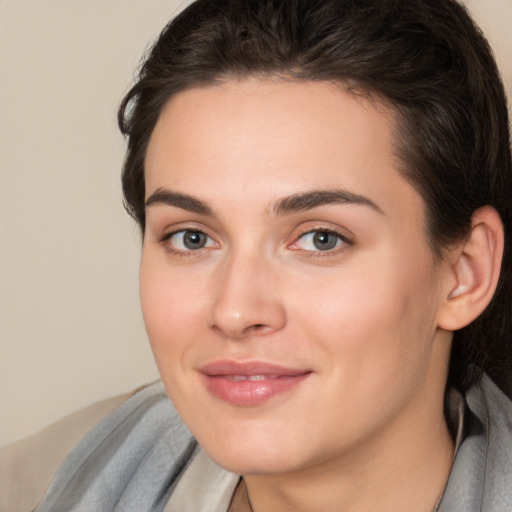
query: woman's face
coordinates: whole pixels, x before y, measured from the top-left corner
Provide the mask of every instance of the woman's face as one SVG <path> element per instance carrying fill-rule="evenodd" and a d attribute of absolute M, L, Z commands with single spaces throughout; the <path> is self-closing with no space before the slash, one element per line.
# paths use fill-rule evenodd
<path fill-rule="evenodd" d="M 386 107 L 346 92 L 330 83 L 247 80 L 185 91 L 175 96 L 163 111 L 150 140 L 146 163 L 147 221 L 140 272 L 141 299 L 145 323 L 162 380 L 179 413 L 205 450 L 221 465 L 243 475 L 293 471 L 353 456 L 366 446 L 403 441 L 405 433 L 418 432 L 436 415 L 442 416 L 442 400 L 451 336 L 436 325 L 446 294 L 446 265 L 434 262 L 425 231 L 425 205 L 416 190 L 401 177 L 393 150 L 393 117 Z"/>

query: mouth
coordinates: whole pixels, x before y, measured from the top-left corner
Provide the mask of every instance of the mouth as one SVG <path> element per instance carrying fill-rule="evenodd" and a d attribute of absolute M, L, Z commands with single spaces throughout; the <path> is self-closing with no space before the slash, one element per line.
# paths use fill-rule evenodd
<path fill-rule="evenodd" d="M 248 380 L 251 381 L 259 381 L 267 379 L 275 379 L 280 377 L 277 375 L 271 375 L 273 376 L 267 375 L 226 375 L 225 378 L 229 380 L 236 381 L 236 382 Z"/>
<path fill-rule="evenodd" d="M 199 369 L 207 390 L 213 395 L 223 401 L 234 405 L 245 406 L 253 406 L 262 404 L 281 394 L 293 391 L 312 374 L 311 370 L 305 369 L 290 368 L 270 363 L 254 361 L 247 362 L 226 361 L 215 361 L 204 366 Z"/>

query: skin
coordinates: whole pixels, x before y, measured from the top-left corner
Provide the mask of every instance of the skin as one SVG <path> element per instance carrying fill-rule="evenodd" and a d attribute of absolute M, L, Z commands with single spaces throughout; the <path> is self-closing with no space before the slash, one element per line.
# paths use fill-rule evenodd
<path fill-rule="evenodd" d="M 454 449 L 443 416 L 443 398 L 452 333 L 440 327 L 440 318 L 447 319 L 446 297 L 456 284 L 449 260 L 435 262 L 425 232 L 425 204 L 416 190 L 402 178 L 393 148 L 393 115 L 384 105 L 357 97 L 332 84 L 248 79 L 178 93 L 165 107 L 151 137 L 146 160 L 147 220 L 140 271 L 140 292 L 145 323 L 163 383 L 182 418 L 208 454 L 221 466 L 244 476 L 254 510 L 431 511 L 444 487 Z M 198 368 L 217 359 L 269 362 L 312 372 L 299 386 L 256 406 L 232 405 L 210 394 Z M 325 199 L 316 205 L 283 207 L 284 198 L 319 191 L 348 191 L 348 201 Z M 193 251 L 183 244 L 183 230 L 199 230 L 207 235 L 205 246 Z M 313 242 L 314 230 L 334 232 L 334 249 L 320 250 Z"/>

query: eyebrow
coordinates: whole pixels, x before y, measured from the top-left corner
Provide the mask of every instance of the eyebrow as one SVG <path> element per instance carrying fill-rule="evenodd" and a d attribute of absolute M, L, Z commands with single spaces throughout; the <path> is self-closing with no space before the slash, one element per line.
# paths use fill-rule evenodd
<path fill-rule="evenodd" d="M 334 190 L 320 190 L 295 194 L 284 198 L 278 201 L 272 208 L 272 213 L 277 216 L 308 210 L 322 206 L 336 204 L 355 204 L 370 207 L 381 215 L 385 215 L 384 211 L 374 202 L 370 199 L 364 196 L 358 195 L 343 189 L 336 189 Z"/>
<path fill-rule="evenodd" d="M 192 196 L 175 192 L 165 189 L 159 188 L 152 194 L 149 197 L 145 202 L 145 207 L 148 208 L 155 205 L 164 205 L 177 207 L 188 211 L 203 215 L 213 216 L 213 211 L 206 203 Z"/>
<path fill-rule="evenodd" d="M 273 205 L 270 211 L 271 215 L 278 216 L 282 216 L 312 209 L 322 206 L 336 204 L 355 204 L 369 207 L 382 215 L 386 215 L 383 211 L 377 204 L 367 197 L 360 195 L 341 189 L 334 190 L 320 190 L 312 191 L 290 195 L 279 200 Z M 162 188 L 158 188 L 145 202 L 145 207 L 148 208 L 157 205 L 164 205 L 177 207 L 192 212 L 202 215 L 211 216 L 215 216 L 211 207 L 204 202 L 190 195 L 175 192 Z"/>

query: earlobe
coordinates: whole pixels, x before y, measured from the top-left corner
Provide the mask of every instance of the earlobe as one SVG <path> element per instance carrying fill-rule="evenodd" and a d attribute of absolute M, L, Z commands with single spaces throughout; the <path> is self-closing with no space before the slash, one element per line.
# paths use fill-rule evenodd
<path fill-rule="evenodd" d="M 448 288 L 443 292 L 446 296 L 439 312 L 438 323 L 440 328 L 452 331 L 460 329 L 466 326 L 478 317 L 485 309 L 490 302 L 495 291 L 499 279 L 504 243 L 503 225 L 500 216 L 494 208 L 487 206 L 479 209 L 473 214 L 471 231 L 463 243 L 453 251 L 452 261 L 450 263 L 450 279 L 446 281 Z"/>

